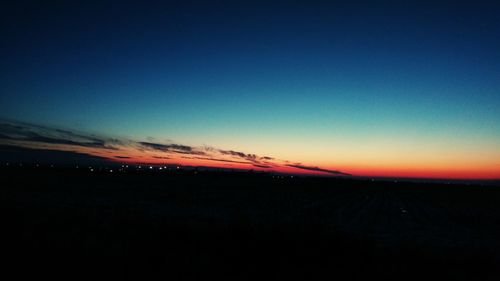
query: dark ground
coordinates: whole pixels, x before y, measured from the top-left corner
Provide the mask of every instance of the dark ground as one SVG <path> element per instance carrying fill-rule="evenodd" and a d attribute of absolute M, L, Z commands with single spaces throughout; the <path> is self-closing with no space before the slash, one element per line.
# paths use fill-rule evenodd
<path fill-rule="evenodd" d="M 0 173 L 0 198 L 2 222 L 2 271 L 16 274 L 18 278 L 29 275 L 69 278 L 82 277 L 146 278 L 151 277 L 169 278 L 173 280 L 194 279 L 243 279 L 316 280 L 381 278 L 404 280 L 431 279 L 452 280 L 498 280 L 500 271 L 500 186 L 495 186 L 378 182 L 342 179 L 302 178 L 274 178 L 270 176 L 241 173 L 196 173 L 191 172 L 163 173 L 100 173 L 84 171 L 57 169 L 1 168 Z"/>

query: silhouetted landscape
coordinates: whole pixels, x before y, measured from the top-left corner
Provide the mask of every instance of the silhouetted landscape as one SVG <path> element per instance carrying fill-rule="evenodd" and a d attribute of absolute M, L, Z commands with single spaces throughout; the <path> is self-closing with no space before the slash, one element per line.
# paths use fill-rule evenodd
<path fill-rule="evenodd" d="M 103 280 L 306 280 L 399 280 L 500 280 L 500 1 L 391 1 L 255 0 L 80 1 L 0 0 L 0 157 L 1 271 L 4 280 Z"/>
<path fill-rule="evenodd" d="M 4 165 L 1 170 L 1 208 L 3 227 L 2 251 L 7 260 L 4 266 L 20 277 L 29 274 L 64 277 L 74 273 L 80 276 L 140 277 L 165 276 L 176 280 L 213 278 L 250 279 L 270 278 L 313 280 L 340 277 L 352 279 L 384 277 L 401 279 L 442 278 L 446 280 L 496 280 L 499 273 L 500 251 L 500 189 L 491 181 L 489 185 L 473 184 L 418 183 L 398 181 L 341 178 L 297 177 L 262 173 L 188 170 L 142 171 L 116 171 L 32 166 Z"/>

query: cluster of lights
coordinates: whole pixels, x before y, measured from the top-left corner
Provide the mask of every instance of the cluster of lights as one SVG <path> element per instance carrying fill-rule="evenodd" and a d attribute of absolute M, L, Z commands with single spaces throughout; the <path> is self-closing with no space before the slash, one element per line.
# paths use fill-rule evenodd
<path fill-rule="evenodd" d="M 273 174 L 272 178 L 280 179 L 284 179 L 289 177 L 287 176 L 280 176 L 278 175 L 274 176 Z M 293 180 L 294 176 L 293 175 L 288 178 L 292 178 Z"/>
<path fill-rule="evenodd" d="M 91 166 L 81 167 L 77 164 L 73 166 L 74 169 L 78 169 L 82 168 L 87 171 L 92 172 L 96 172 L 101 171 L 99 172 L 114 173 L 125 172 L 130 170 L 143 171 L 143 165 L 135 165 L 130 167 L 124 164 L 115 169 L 111 167 L 95 167 Z M 151 165 L 144 167 L 148 170 L 153 171 L 181 171 L 182 166 L 156 166 Z M 292 175 L 287 176 L 283 175 L 273 175 L 272 178 L 281 179 L 289 178 L 293 179 L 295 177 Z M 5 162 L 5 166 L 14 166 L 18 165 L 20 167 L 27 166 L 22 163 L 15 163 Z M 37 168 L 42 167 L 43 164 L 38 163 L 30 165 Z M 196 168 L 192 171 L 195 175 L 199 173 Z M 55 167 L 54 163 L 47 166 L 53 168 Z"/>
<path fill-rule="evenodd" d="M 111 167 L 106 167 L 82 166 L 78 164 L 72 165 L 73 169 L 83 169 L 90 172 L 96 172 L 100 171 L 109 173 L 124 172 L 128 170 L 134 170 L 138 171 L 146 169 L 152 171 L 176 171 L 174 170 L 180 171 L 182 168 L 182 166 L 172 166 L 174 167 L 163 165 L 165 166 L 160 166 L 148 165 L 144 167 L 143 165 L 139 165 L 131 166 L 123 164 L 115 168 Z M 38 163 L 28 164 L 20 162 L 19 163 L 5 162 L 4 161 L 4 165 L 7 166 L 30 167 L 29 166 L 38 168 L 43 167 L 43 164 Z M 54 168 L 57 166 L 54 164 L 47 164 L 48 165 L 45 167 Z M 198 173 L 197 171 L 194 171 L 194 175 Z"/>

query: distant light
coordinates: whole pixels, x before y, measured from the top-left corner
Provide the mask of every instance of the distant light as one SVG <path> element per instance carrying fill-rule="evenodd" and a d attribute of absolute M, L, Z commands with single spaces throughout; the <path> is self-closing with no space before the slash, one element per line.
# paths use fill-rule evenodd
<path fill-rule="evenodd" d="M 148 168 L 153 169 L 153 167 L 151 166 Z"/>
<path fill-rule="evenodd" d="M 95 171 L 93 170 L 95 169 L 90 169 L 91 172 Z"/>
<path fill-rule="evenodd" d="M 112 171 L 114 170 L 110 170 L 110 173 L 114 172 Z"/>
<path fill-rule="evenodd" d="M 175 168 L 180 169 L 180 167 L 178 166 Z"/>
<path fill-rule="evenodd" d="M 159 170 L 162 170 L 164 168 L 160 167 Z"/>

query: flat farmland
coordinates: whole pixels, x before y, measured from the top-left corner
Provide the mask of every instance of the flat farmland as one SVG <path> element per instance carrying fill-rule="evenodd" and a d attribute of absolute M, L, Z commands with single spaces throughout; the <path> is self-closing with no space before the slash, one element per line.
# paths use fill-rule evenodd
<path fill-rule="evenodd" d="M 63 276 L 69 271 L 91 276 L 97 272 L 114 276 L 140 277 L 171 276 L 180 279 L 226 278 L 255 279 L 264 276 L 281 279 L 330 279 L 334 277 L 357 279 L 372 277 L 419 279 L 434 276 L 456 280 L 496 280 L 500 263 L 500 190 L 499 186 L 373 181 L 355 179 L 299 178 L 243 173 L 195 173 L 171 174 L 137 173 L 115 174 L 51 170 L 2 170 L 0 198 L 4 238 L 2 242 L 3 254 L 8 260 L 6 268 L 31 269 L 15 271 L 21 275 L 35 271 L 42 275 Z"/>

